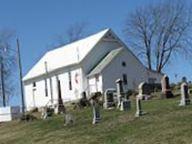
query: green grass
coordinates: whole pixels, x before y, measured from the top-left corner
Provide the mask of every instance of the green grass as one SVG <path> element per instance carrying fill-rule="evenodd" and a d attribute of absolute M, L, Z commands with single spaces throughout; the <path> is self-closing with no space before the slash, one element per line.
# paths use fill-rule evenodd
<path fill-rule="evenodd" d="M 96 125 L 92 125 L 92 116 L 91 109 L 89 108 L 72 112 L 75 116 L 76 121 L 73 126 L 63 126 L 63 116 L 56 116 L 48 120 L 39 120 L 31 122 L 17 122 L 17 121 L 8 123 L 0 124 L 0 143 L 19 144 L 87 144 L 192 144 L 192 106 L 182 107 L 178 107 L 178 99 L 172 99 L 168 100 L 156 100 L 146 101 L 142 102 L 144 111 L 148 113 L 140 118 L 134 118 L 135 110 L 135 106 L 133 101 L 132 104 L 132 110 L 128 112 L 121 112 L 117 110 L 109 110 L 111 111 L 102 110 L 102 120 L 100 124 Z"/>

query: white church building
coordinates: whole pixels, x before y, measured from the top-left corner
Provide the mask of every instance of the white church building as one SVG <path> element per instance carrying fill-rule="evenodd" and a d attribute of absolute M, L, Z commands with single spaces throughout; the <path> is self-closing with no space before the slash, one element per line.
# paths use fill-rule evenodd
<path fill-rule="evenodd" d="M 109 88 L 116 88 L 115 82 L 118 78 L 123 79 L 124 89 L 136 89 L 139 83 L 144 81 L 151 83 L 160 83 L 162 75 L 152 71 L 149 71 L 128 48 L 114 33 L 111 29 L 106 29 L 102 31 L 83 39 L 61 47 L 47 52 L 31 69 L 23 78 L 25 94 L 25 105 L 28 111 L 29 110 L 35 107 L 43 107 L 47 105 L 51 104 L 51 102 L 56 103 L 58 98 L 58 94 L 61 93 L 63 101 L 69 101 L 76 100 L 81 98 L 81 93 L 84 92 L 88 95 L 93 92 L 97 92 L 98 91 L 103 92 Z"/>

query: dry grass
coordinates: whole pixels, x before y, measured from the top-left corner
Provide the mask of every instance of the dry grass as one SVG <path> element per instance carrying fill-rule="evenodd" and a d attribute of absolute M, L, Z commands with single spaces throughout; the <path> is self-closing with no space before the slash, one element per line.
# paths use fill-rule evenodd
<path fill-rule="evenodd" d="M 169 100 L 155 100 L 147 101 L 143 102 L 143 107 L 147 114 L 142 117 L 138 118 L 134 118 L 135 108 L 134 102 L 132 102 L 132 110 L 128 112 L 121 112 L 116 110 L 104 111 L 102 109 L 102 120 L 100 124 L 96 125 L 92 125 L 91 122 L 92 118 L 91 109 L 89 108 L 82 110 L 72 112 L 76 119 L 76 123 L 72 126 L 63 127 L 63 116 L 56 116 L 48 120 L 43 121 L 39 120 L 32 122 L 27 123 L 17 122 L 13 122 L 4 124 L 0 124 L 0 143 L 9 144 L 52 144 L 52 143 L 59 144 L 192 144 L 192 106 L 182 107 L 178 107 L 178 99 L 171 99 Z"/>

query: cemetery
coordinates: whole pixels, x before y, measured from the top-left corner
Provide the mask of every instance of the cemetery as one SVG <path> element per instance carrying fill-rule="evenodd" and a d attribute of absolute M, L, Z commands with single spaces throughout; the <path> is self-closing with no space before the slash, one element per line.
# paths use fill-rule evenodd
<path fill-rule="evenodd" d="M 0 26 L 0 144 L 192 144 L 192 89 L 191 64 L 192 49 L 191 45 L 192 19 L 191 4 L 190 0 L 183 1 L 179 0 L 163 0 L 159 1 L 151 0 L 146 1 L 142 0 L 134 1 L 129 0 L 121 1 L 104 1 L 100 0 L 92 1 L 26 1 L 2 1 L 0 8 L 0 15 L 1 19 Z"/>
<path fill-rule="evenodd" d="M 144 143 L 175 143 L 173 144 L 187 143 L 191 142 L 191 132 L 192 106 L 190 102 L 191 93 L 189 93 L 192 86 L 186 82 L 182 82 L 179 84 L 172 87 L 167 82 L 165 86 L 169 88 L 169 94 L 171 93 L 175 96 L 171 98 L 161 97 L 165 94 L 163 89 L 158 92 L 153 92 L 149 93 L 147 89 L 151 87 L 149 83 L 141 83 L 138 87 L 138 93 L 127 96 L 122 87 L 122 82 L 119 78 L 116 82 L 116 89 L 108 89 L 104 95 L 100 93 L 94 93 L 87 100 L 91 104 L 84 107 L 76 107 L 74 110 L 74 104 L 60 103 L 61 107 L 55 112 L 50 110 L 43 113 L 42 114 L 35 110 L 29 115 L 33 115 L 35 119 L 23 122 L 19 120 L 15 120 L 11 122 L 4 123 L 0 123 L 0 135 L 1 133 L 0 141 L 4 141 L 6 143 L 11 143 L 15 140 L 20 143 L 26 143 L 26 142 L 43 144 L 50 141 L 56 143 L 83 143 L 87 144 L 92 143 L 105 143 L 109 144 L 113 143 L 117 144 L 132 143 L 132 142 L 140 144 L 140 142 Z M 147 96 L 151 97 L 147 99 L 142 97 Z M 10 137 L 5 133 L 9 131 Z"/>

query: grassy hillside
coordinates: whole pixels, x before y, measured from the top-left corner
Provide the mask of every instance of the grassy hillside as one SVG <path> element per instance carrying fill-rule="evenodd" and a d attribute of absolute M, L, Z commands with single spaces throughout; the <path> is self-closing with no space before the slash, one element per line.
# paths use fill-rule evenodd
<path fill-rule="evenodd" d="M 86 109 L 73 112 L 76 118 L 76 123 L 72 126 L 63 127 L 63 120 L 62 116 L 56 116 L 48 120 L 43 121 L 39 120 L 32 122 L 27 122 L 23 123 L 19 122 L 13 122 L 4 124 L 0 124 L 0 143 L 17 144 L 52 144 L 50 143 L 59 144 L 192 144 L 192 106 L 182 107 L 178 107 L 178 99 L 172 99 L 168 100 L 155 100 L 147 101 L 143 102 L 143 109 L 149 113 L 144 116 L 139 118 L 134 118 L 135 109 L 134 102 L 132 102 L 132 110 L 128 112 L 121 112 L 116 110 L 110 111 L 102 111 L 102 122 L 97 125 L 91 125 L 92 119 L 91 109 Z"/>

